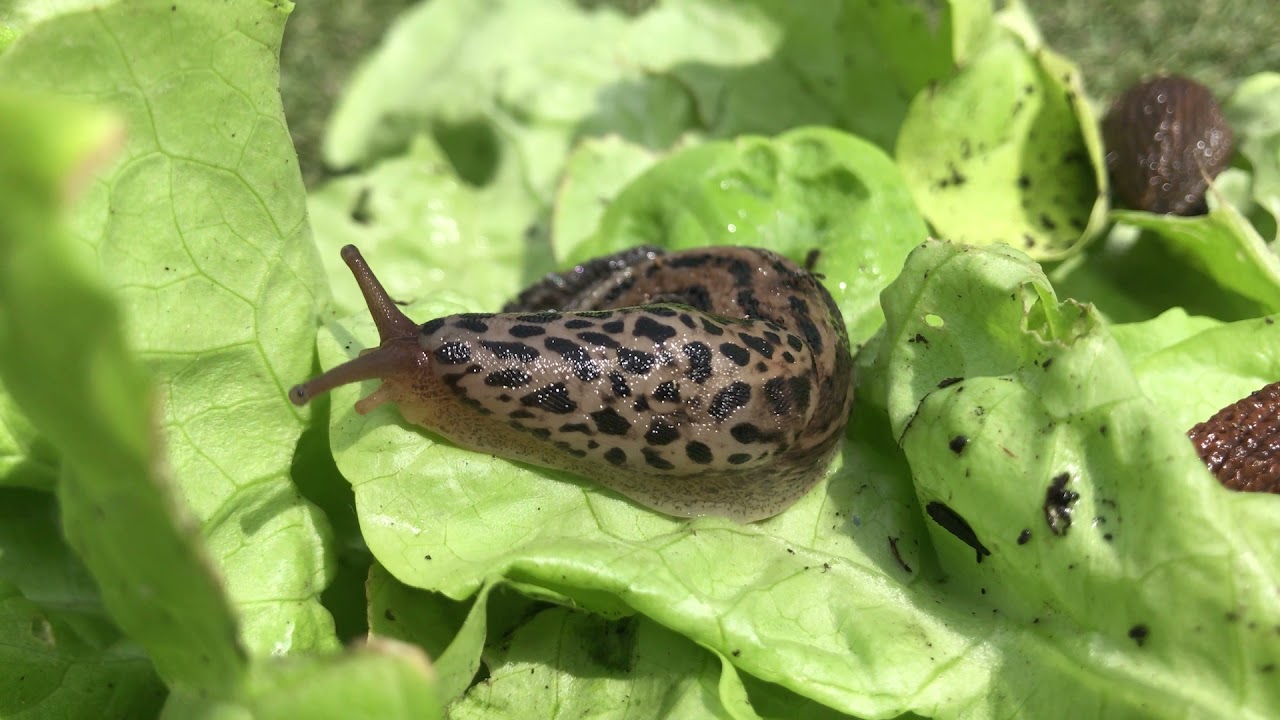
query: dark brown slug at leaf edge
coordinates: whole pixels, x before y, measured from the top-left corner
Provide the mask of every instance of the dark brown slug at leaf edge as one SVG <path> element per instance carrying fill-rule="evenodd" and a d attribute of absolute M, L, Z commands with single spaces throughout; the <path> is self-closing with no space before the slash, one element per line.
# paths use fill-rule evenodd
<path fill-rule="evenodd" d="M 1116 100 L 1103 122 L 1106 161 L 1115 195 L 1128 207 L 1161 214 L 1197 215 L 1206 213 L 1205 195 L 1209 182 L 1227 166 L 1232 151 L 1233 133 L 1212 93 L 1201 84 L 1183 77 L 1172 76 L 1151 78 L 1132 86 Z"/>
<path fill-rule="evenodd" d="M 1207 421 L 1197 424 L 1188 433 L 1201 458 L 1220 482 L 1228 488 L 1240 491 L 1280 493 L 1280 381 L 1268 385 L 1218 412 Z"/>

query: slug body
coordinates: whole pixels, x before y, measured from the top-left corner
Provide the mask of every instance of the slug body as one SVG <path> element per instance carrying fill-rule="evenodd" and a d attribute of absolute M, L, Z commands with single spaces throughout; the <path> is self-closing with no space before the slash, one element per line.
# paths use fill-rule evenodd
<path fill-rule="evenodd" d="M 377 378 L 383 385 L 355 405 L 362 414 L 386 402 L 395 402 L 405 418 L 463 447 L 563 471 L 596 481 L 646 506 L 674 516 L 723 515 L 744 523 L 769 517 L 789 507 L 820 480 L 841 437 L 853 405 L 853 365 L 843 320 L 831 296 L 812 274 L 773 252 L 738 246 L 668 253 L 644 247 L 591 261 L 529 288 L 499 314 L 461 314 L 415 324 L 398 310 L 352 245 L 342 253 L 357 278 L 381 335 L 382 345 L 290 391 L 297 405 L 338 385 Z"/>
<path fill-rule="evenodd" d="M 1188 433 L 1201 458 L 1219 481 L 1231 490 L 1280 493 L 1280 381 L 1268 385 L 1221 410 L 1209 419 L 1196 425 Z"/>
<path fill-rule="evenodd" d="M 1231 156 L 1233 133 L 1210 91 L 1202 85 L 1184 77 L 1157 77 L 1134 85 L 1117 99 L 1104 120 L 1103 134 L 1107 152 L 1106 161 L 1116 195 L 1126 206 L 1159 214 L 1196 215 L 1206 213 L 1205 194 L 1210 181 L 1226 167 Z"/>

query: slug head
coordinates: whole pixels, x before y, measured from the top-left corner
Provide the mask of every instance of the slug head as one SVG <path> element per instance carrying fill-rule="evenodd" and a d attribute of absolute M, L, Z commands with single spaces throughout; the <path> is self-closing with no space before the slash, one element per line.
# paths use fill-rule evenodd
<path fill-rule="evenodd" d="M 292 388 L 288 393 L 292 402 L 299 406 L 339 386 L 371 379 L 383 379 L 385 384 L 355 405 L 357 412 L 365 414 L 383 403 L 397 399 L 394 386 L 413 379 L 426 369 L 428 356 L 419 343 L 420 327 L 401 312 L 354 245 L 347 245 L 341 249 L 341 256 L 351 271 L 362 293 L 380 336 L 381 343 L 378 347 L 365 350 L 357 357 Z"/>

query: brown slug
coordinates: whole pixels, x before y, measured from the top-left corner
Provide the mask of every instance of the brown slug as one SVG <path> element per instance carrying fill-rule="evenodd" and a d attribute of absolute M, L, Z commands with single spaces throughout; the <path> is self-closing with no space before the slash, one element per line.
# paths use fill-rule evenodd
<path fill-rule="evenodd" d="M 1184 77 L 1153 77 L 1129 88 L 1115 101 L 1104 120 L 1102 129 L 1106 153 L 1106 162 L 1115 195 L 1130 208 L 1163 214 L 1196 215 L 1207 212 L 1205 197 L 1209 182 L 1227 166 L 1232 151 L 1233 133 L 1211 92 L 1203 85 Z"/>
<path fill-rule="evenodd" d="M 722 515 L 744 523 L 776 515 L 808 492 L 824 475 L 849 419 L 853 402 L 853 365 L 843 320 L 834 300 L 814 275 L 774 252 L 741 247 L 720 247 L 669 253 L 655 248 L 640 248 L 593 260 L 564 273 L 552 274 L 522 293 L 499 314 L 459 314 L 417 324 L 400 312 L 353 245 L 341 252 L 362 291 L 381 338 L 381 345 L 290 390 L 291 401 L 299 405 L 340 385 L 378 378 L 383 383 L 354 406 L 362 415 L 387 402 L 396 403 L 404 417 L 462 447 L 571 473 L 600 483 L 646 507 L 676 516 Z"/>
<path fill-rule="evenodd" d="M 1208 420 L 1193 427 L 1188 433 L 1200 457 L 1223 485 L 1233 490 L 1280 493 L 1280 382 L 1275 382 L 1222 409 Z"/>

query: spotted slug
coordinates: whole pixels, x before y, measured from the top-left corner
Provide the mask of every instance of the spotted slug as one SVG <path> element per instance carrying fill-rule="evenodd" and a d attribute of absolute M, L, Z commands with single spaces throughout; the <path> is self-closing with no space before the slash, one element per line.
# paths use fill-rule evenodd
<path fill-rule="evenodd" d="M 1223 485 L 1232 490 L 1280 493 L 1280 382 L 1275 382 L 1224 408 L 1209 419 L 1196 425 L 1188 433 L 1202 460 Z"/>
<path fill-rule="evenodd" d="M 1115 195 L 1128 207 L 1163 214 L 1195 215 L 1207 212 L 1205 195 L 1209 182 L 1227 166 L 1232 151 L 1233 133 L 1211 92 L 1203 85 L 1183 77 L 1172 76 L 1148 79 L 1131 87 L 1116 100 L 1102 123 L 1107 163 Z"/>
<path fill-rule="evenodd" d="M 383 383 L 354 407 L 362 415 L 387 402 L 396 403 L 404 417 L 459 446 L 569 473 L 597 482 L 648 508 L 679 517 L 722 515 L 743 523 L 768 518 L 791 506 L 822 478 L 843 433 L 853 406 L 853 365 L 843 319 L 833 299 L 814 275 L 774 252 L 737 246 L 667 253 L 655 248 L 640 248 L 594 260 L 546 278 L 520 294 L 501 314 L 461 313 L 416 324 L 397 308 L 354 245 L 341 251 L 361 290 L 380 335 L 381 345 L 290 390 L 291 401 L 299 405 L 338 386 L 377 378 Z"/>

